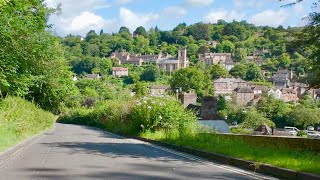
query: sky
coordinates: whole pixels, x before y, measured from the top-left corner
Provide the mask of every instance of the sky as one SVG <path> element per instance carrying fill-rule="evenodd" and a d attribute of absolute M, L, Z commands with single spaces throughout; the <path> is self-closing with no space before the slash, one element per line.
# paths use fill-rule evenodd
<path fill-rule="evenodd" d="M 52 31 L 58 35 L 65 36 L 69 34 L 85 36 L 90 30 L 95 30 L 98 34 L 102 28 L 105 33 L 118 32 L 119 28 L 123 26 L 127 27 L 133 32 L 137 27 L 142 26 L 148 29 L 157 26 L 162 30 L 171 30 L 180 23 L 184 22 L 188 25 L 200 22 L 209 23 L 215 23 L 220 19 L 230 22 L 234 20 L 238 21 L 245 20 L 250 23 L 260 26 L 269 25 L 267 26 L 277 27 L 280 25 L 287 27 L 302 26 L 306 21 L 301 19 L 313 10 L 310 0 L 306 0 L 299 4 L 291 7 L 281 7 L 284 3 L 288 3 L 295 0 L 285 0 L 283 4 L 276 0 L 76 0 L 46 0 L 45 3 L 50 7 L 56 7 L 60 2 L 62 6 L 62 10 L 60 14 L 51 16 L 48 23 L 53 24 Z"/>

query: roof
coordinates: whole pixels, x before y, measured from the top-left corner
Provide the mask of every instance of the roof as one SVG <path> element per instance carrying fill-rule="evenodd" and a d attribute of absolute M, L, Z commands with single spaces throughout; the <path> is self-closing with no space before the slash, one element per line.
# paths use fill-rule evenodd
<path fill-rule="evenodd" d="M 154 85 L 150 88 L 153 89 L 170 89 L 170 86 L 162 85 Z"/>
<path fill-rule="evenodd" d="M 166 58 L 162 58 L 157 60 L 158 64 L 177 64 L 180 62 L 176 59 Z"/>
<path fill-rule="evenodd" d="M 85 77 L 92 79 L 96 78 L 100 78 L 100 75 L 98 74 L 87 74 L 87 76 Z"/>
<path fill-rule="evenodd" d="M 254 93 L 252 89 L 249 87 L 240 87 L 242 88 L 237 88 L 235 91 L 238 93 Z"/>
<path fill-rule="evenodd" d="M 268 88 L 265 86 L 252 86 L 252 89 L 255 90 L 266 90 Z"/>
<path fill-rule="evenodd" d="M 118 67 L 114 67 L 113 66 L 112 71 L 128 71 L 128 68 Z"/>
<path fill-rule="evenodd" d="M 282 88 L 281 90 L 282 94 L 297 94 L 297 91 L 293 89 L 289 88 Z"/>
<path fill-rule="evenodd" d="M 247 83 L 247 82 L 239 78 L 220 78 L 216 80 L 215 79 L 214 83 L 223 83 L 227 82 L 238 83 Z"/>

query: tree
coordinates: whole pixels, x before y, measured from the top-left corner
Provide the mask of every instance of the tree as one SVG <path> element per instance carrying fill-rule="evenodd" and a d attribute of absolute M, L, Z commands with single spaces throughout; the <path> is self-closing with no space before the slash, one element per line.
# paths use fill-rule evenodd
<path fill-rule="evenodd" d="M 292 122 L 296 125 L 305 128 L 310 125 L 315 125 L 320 123 L 319 117 L 320 115 L 320 109 L 318 108 L 310 108 L 299 105 L 295 107 L 291 114 Z"/>
<path fill-rule="evenodd" d="M 213 80 L 218 79 L 220 77 L 225 77 L 229 76 L 229 73 L 226 68 L 219 64 L 215 64 L 211 66 L 210 67 L 210 74 Z"/>
<path fill-rule="evenodd" d="M 161 77 L 160 76 L 160 72 L 159 67 L 155 65 L 156 66 L 150 65 L 152 66 L 148 66 L 142 73 L 140 77 L 140 80 L 144 81 L 148 81 L 155 82 L 157 78 Z"/>
<path fill-rule="evenodd" d="M 146 37 L 147 35 L 147 33 L 144 27 L 140 26 L 139 27 L 138 26 L 134 32 L 135 34 L 140 35 Z"/>
<path fill-rule="evenodd" d="M 62 40 L 52 36 L 45 30 L 50 27 L 47 24 L 47 17 L 55 10 L 46 8 L 42 1 L 26 1 L 12 0 L 5 5 L 0 10 L 0 63 L 0 92 L 3 96 L 10 95 L 14 95 L 23 96 L 27 99 L 32 100 L 43 108 L 53 112 L 58 113 L 61 106 L 67 102 L 69 97 L 74 91 L 74 85 L 71 78 L 72 74 L 68 65 L 63 56 L 63 49 L 59 43 Z"/>
<path fill-rule="evenodd" d="M 238 62 L 239 62 L 246 59 L 247 57 L 247 53 L 246 49 L 242 48 L 237 48 L 235 51 L 233 56 L 237 63 Z"/>
<path fill-rule="evenodd" d="M 193 25 L 188 28 L 188 35 L 192 35 L 195 39 L 196 40 L 209 40 L 212 38 L 210 37 L 211 33 L 210 28 L 208 24 L 198 23 Z"/>
<path fill-rule="evenodd" d="M 258 81 L 262 79 L 262 75 L 260 67 L 254 63 L 249 63 L 248 65 L 248 69 L 246 73 L 246 77 L 245 80 L 252 81 Z"/>
<path fill-rule="evenodd" d="M 212 95 L 213 93 L 213 87 L 209 75 L 202 71 L 198 70 L 199 69 L 192 67 L 188 67 L 190 68 L 185 68 L 175 71 L 170 82 L 171 88 L 174 89 L 181 87 L 184 92 L 188 91 L 192 89 L 197 93 L 198 97 L 202 97 L 208 95 Z"/>
<path fill-rule="evenodd" d="M 265 124 L 269 126 L 270 127 L 275 127 L 275 124 L 271 121 L 268 119 L 264 117 L 253 107 L 250 108 L 244 112 L 244 117 L 243 122 L 239 125 L 244 128 L 249 128 L 254 129 L 260 126 L 261 125 Z"/>
<path fill-rule="evenodd" d="M 204 54 L 210 52 L 208 47 L 204 45 L 200 46 L 198 53 L 200 54 Z"/>
<path fill-rule="evenodd" d="M 129 28 L 123 26 L 121 27 L 120 27 L 119 31 L 120 35 L 122 33 L 126 33 L 130 34 L 130 32 Z"/>
<path fill-rule="evenodd" d="M 236 77 L 243 79 L 246 79 L 247 75 L 248 67 L 247 65 L 243 63 L 238 63 L 240 64 L 237 64 L 231 69 L 229 73 L 233 76 Z"/>
<path fill-rule="evenodd" d="M 283 53 L 279 59 L 279 67 L 282 68 L 286 69 L 290 66 L 291 62 L 291 60 L 289 54 L 285 53 Z"/>

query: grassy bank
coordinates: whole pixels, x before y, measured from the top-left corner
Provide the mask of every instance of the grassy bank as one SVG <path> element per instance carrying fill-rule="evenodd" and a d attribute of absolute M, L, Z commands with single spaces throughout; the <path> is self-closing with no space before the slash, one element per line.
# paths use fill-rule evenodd
<path fill-rule="evenodd" d="M 60 118 L 60 122 L 95 126 L 112 132 L 130 135 L 135 135 L 179 145 L 186 146 L 196 149 L 201 149 L 209 152 L 213 152 L 257 162 L 255 165 L 257 166 L 261 163 L 266 163 L 276 166 L 304 172 L 320 174 L 320 166 L 319 162 L 320 156 L 320 152 L 303 151 L 291 150 L 283 148 L 253 146 L 243 141 L 222 138 L 211 134 L 196 134 L 196 117 L 191 113 L 185 111 L 183 107 L 173 100 L 168 99 L 146 98 L 141 99 L 127 102 L 119 100 L 103 101 L 97 104 L 93 107 L 89 109 L 82 108 L 72 110 Z"/>
<path fill-rule="evenodd" d="M 37 106 L 32 103 L 25 100 L 21 98 L 13 97 L 8 97 L 0 101 L 0 152 L 1 152 L 14 145 L 53 126 L 55 118 L 54 115 L 41 109 Z"/>
<path fill-rule="evenodd" d="M 320 157 L 320 152 L 302 151 L 294 150 L 290 150 L 285 148 L 267 147 L 252 146 L 243 141 L 222 138 L 214 135 L 215 134 L 187 134 L 184 136 L 179 136 L 174 133 L 169 134 L 162 132 L 156 132 L 154 133 L 142 133 L 141 136 L 143 137 L 161 141 L 174 144 L 179 145 L 190 147 L 195 149 L 199 149 L 211 152 L 222 154 L 247 160 L 256 161 L 258 166 L 259 163 L 263 163 L 270 164 L 276 166 L 304 172 L 320 174 L 320 165 L 319 161 Z"/>

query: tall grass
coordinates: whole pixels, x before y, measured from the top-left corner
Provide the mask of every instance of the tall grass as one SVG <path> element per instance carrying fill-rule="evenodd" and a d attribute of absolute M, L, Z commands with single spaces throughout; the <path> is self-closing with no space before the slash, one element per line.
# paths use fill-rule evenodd
<path fill-rule="evenodd" d="M 147 138 L 148 138 L 166 142 L 178 145 L 186 146 L 191 148 L 204 150 L 209 152 L 213 152 L 230 156 L 244 159 L 254 161 L 260 163 L 265 163 L 280 167 L 286 168 L 303 172 L 313 173 L 320 174 L 320 165 L 319 161 L 320 157 L 320 152 L 303 151 L 286 149 L 284 146 L 283 148 L 268 146 L 270 147 L 262 147 L 258 145 L 254 146 L 242 141 L 231 139 L 222 138 L 214 134 L 193 134 L 189 133 L 183 136 L 179 136 L 175 133 L 167 133 L 159 131 L 159 132 L 152 133 L 148 132 L 140 135 Z"/>
<path fill-rule="evenodd" d="M 0 101 L 0 152 L 17 143 L 40 132 L 45 130 L 53 126 L 55 118 L 53 114 L 50 113 L 43 110 L 34 104 L 25 100 L 21 98 L 15 97 L 8 97 Z"/>

